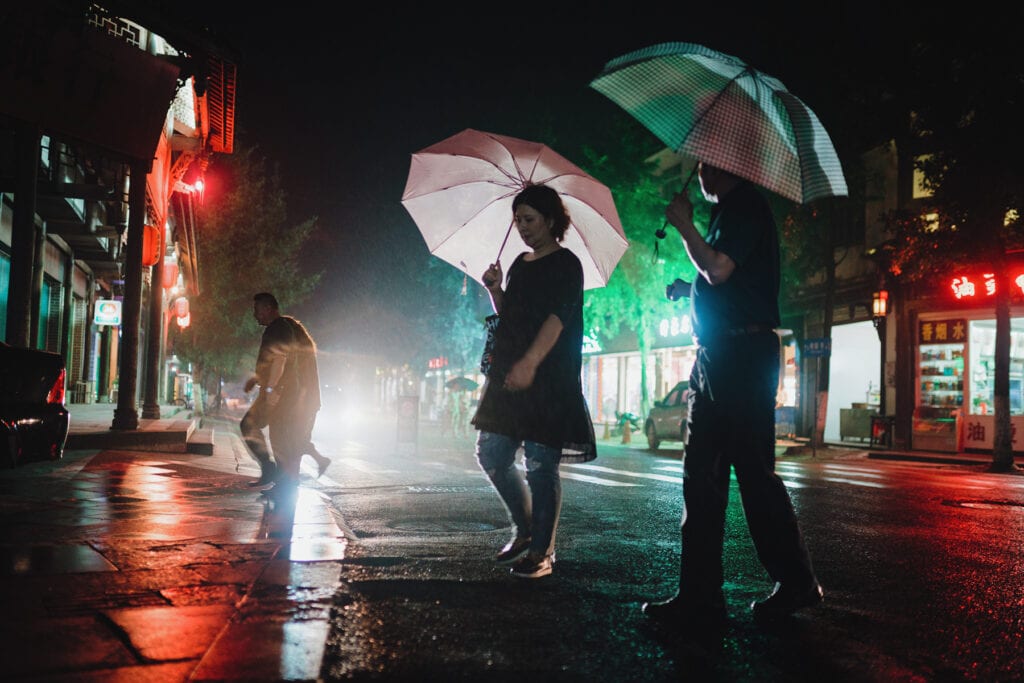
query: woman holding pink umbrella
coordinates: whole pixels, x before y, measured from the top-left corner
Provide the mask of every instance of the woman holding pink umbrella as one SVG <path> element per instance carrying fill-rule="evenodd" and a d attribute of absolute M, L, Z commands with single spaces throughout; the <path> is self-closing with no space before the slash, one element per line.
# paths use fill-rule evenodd
<path fill-rule="evenodd" d="M 546 185 L 529 185 L 512 200 L 513 217 L 519 235 L 531 251 L 521 253 L 510 266 L 503 290 L 501 262 L 492 264 L 482 277 L 500 319 L 494 334 L 493 356 L 479 405 L 472 422 L 478 433 L 476 457 L 506 507 L 515 535 L 495 558 L 499 565 L 510 565 L 513 576 L 536 579 L 552 573 L 556 531 L 561 508 L 560 462 L 586 462 L 596 458 L 596 439 L 581 384 L 583 272 L 579 257 L 561 245 L 570 219 L 558 193 Z M 519 447 L 524 449 L 526 470 L 525 483 L 514 463 Z"/>

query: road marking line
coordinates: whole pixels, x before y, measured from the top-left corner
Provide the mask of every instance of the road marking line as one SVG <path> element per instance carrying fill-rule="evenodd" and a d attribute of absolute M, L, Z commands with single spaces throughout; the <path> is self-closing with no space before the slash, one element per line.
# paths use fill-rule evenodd
<path fill-rule="evenodd" d="M 580 474 L 564 471 L 566 470 L 560 469 L 560 477 L 564 479 L 569 479 L 607 486 L 630 487 L 640 486 L 639 484 L 627 483 Z M 525 464 L 521 461 L 516 463 L 517 469 L 525 473 L 526 471 Z M 586 467 L 588 466 L 577 464 L 566 464 L 561 467 Z"/>
<path fill-rule="evenodd" d="M 335 461 L 362 472 L 372 474 L 398 474 L 399 470 L 389 469 L 378 469 L 371 463 L 355 458 L 336 458 Z"/>
<path fill-rule="evenodd" d="M 855 467 L 827 464 L 822 467 L 823 471 L 850 474 L 859 476 L 877 478 L 885 478 L 886 474 L 882 473 L 867 471 Z"/>
<path fill-rule="evenodd" d="M 634 472 L 614 469 L 598 465 L 580 464 L 567 464 L 565 467 L 584 469 L 630 477 L 650 479 L 671 483 L 682 483 L 682 477 L 672 477 L 665 475 L 654 474 Z"/>
<path fill-rule="evenodd" d="M 640 484 L 621 482 L 580 474 L 568 472 L 561 472 L 561 478 L 582 481 L 605 486 L 626 487 L 633 487 L 640 486 Z"/>
<path fill-rule="evenodd" d="M 885 488 L 891 488 L 888 485 L 876 482 L 868 481 L 862 481 L 848 478 L 838 477 L 832 477 L 826 476 L 821 478 L 825 481 L 837 483 L 847 483 L 853 485 L 867 487 L 884 489 Z"/>

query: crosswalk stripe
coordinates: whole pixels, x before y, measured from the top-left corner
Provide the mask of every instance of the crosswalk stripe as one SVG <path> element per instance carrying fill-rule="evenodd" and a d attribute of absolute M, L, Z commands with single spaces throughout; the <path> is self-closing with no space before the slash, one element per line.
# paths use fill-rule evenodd
<path fill-rule="evenodd" d="M 673 477 L 665 475 L 642 473 L 620 470 L 598 465 L 580 464 L 573 464 L 564 466 L 581 469 L 585 469 L 598 472 L 609 473 L 629 477 L 643 478 L 672 483 L 682 483 L 682 477 Z"/>
<path fill-rule="evenodd" d="M 639 486 L 639 484 L 628 483 L 607 479 L 566 471 L 562 469 L 559 476 L 563 479 L 568 479 L 586 482 L 599 485 L 617 487 L 632 487 Z M 521 462 L 517 462 L 516 466 L 520 471 L 525 472 L 525 465 Z M 566 464 L 561 467 L 583 467 L 583 465 L 573 464 Z"/>
<path fill-rule="evenodd" d="M 389 469 L 380 469 L 373 464 L 359 459 L 342 457 L 334 459 L 338 462 L 359 471 L 370 474 L 398 474 L 399 470 Z"/>
<path fill-rule="evenodd" d="M 612 480 L 576 473 L 563 471 L 560 478 L 582 481 L 605 486 L 622 487 L 633 487 L 640 486 L 639 484 L 624 482 L 619 482 Z"/>

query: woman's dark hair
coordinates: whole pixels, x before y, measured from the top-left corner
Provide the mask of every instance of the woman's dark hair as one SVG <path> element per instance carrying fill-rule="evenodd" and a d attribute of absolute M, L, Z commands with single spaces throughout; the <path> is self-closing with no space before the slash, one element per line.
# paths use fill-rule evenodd
<path fill-rule="evenodd" d="M 525 187 L 513 200 L 512 208 L 513 213 L 519 205 L 526 204 L 535 210 L 547 219 L 551 219 L 553 223 L 551 230 L 553 236 L 557 242 L 561 242 L 569 225 L 570 219 L 558 193 L 553 189 L 545 185 L 537 184 Z"/>

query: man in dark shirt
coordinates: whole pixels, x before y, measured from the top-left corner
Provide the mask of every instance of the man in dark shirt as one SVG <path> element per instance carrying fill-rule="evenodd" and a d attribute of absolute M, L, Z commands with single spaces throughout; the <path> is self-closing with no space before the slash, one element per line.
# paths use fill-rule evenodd
<path fill-rule="evenodd" d="M 676 227 L 698 272 L 691 288 L 691 320 L 699 351 L 690 378 L 688 435 L 684 453 L 683 514 L 681 529 L 681 568 L 678 593 L 668 601 L 644 603 L 643 612 L 656 621 L 674 627 L 725 620 L 722 555 L 731 468 L 735 470 L 749 531 L 759 558 L 776 587 L 769 597 L 750 605 L 756 617 L 788 614 L 823 600 L 787 489 L 775 472 L 774 411 L 778 385 L 780 344 L 776 329 L 780 323 L 778 304 L 780 273 L 777 230 L 767 201 L 750 182 L 701 162 L 698 171 L 704 197 L 714 204 L 706 240 L 692 223 L 692 207 L 686 195 L 677 195 L 666 209 L 666 219 Z"/>

